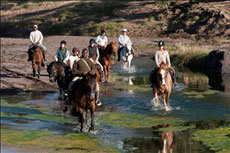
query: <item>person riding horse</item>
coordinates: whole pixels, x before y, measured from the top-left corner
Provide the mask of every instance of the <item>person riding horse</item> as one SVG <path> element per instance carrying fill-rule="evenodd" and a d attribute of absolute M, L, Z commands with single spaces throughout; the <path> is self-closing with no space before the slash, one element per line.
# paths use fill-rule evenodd
<path fill-rule="evenodd" d="M 152 79 L 157 77 L 154 77 L 159 68 L 161 63 L 164 62 L 166 64 L 167 64 L 170 75 L 171 74 L 174 85 L 175 86 L 177 86 L 175 74 L 175 71 L 171 66 L 170 58 L 167 49 L 166 51 L 164 47 L 165 45 L 164 41 L 159 41 L 158 45 L 160 50 L 156 51 L 155 58 L 156 65 L 155 69 L 151 72 L 149 79 L 151 83 L 151 87 L 153 87 L 153 85 L 156 80 Z"/>
<path fill-rule="evenodd" d="M 60 46 L 56 53 L 54 57 L 55 61 L 63 62 L 64 64 L 68 64 L 69 56 L 69 52 L 67 48 L 66 47 L 66 42 L 67 41 L 63 40 L 60 42 Z"/>
<path fill-rule="evenodd" d="M 118 41 L 119 45 L 118 52 L 118 60 L 119 62 L 121 57 L 124 61 L 126 61 L 126 57 L 128 53 L 133 54 L 136 56 L 136 54 L 135 54 L 133 49 L 132 48 L 132 43 L 130 39 L 127 35 L 127 29 L 123 29 L 122 32 L 123 33 L 119 36 Z"/>
<path fill-rule="evenodd" d="M 95 41 L 98 46 L 100 56 L 102 53 L 103 53 L 107 45 L 108 41 L 106 34 L 106 31 L 105 30 L 101 30 L 101 34 L 97 36 L 96 41 Z"/>
<path fill-rule="evenodd" d="M 76 62 L 81 59 L 80 58 L 79 55 L 80 57 L 80 49 L 76 47 L 75 46 L 72 50 L 72 54 L 69 58 L 68 64 L 71 70 L 72 70 L 74 62 L 76 61 Z"/>
<path fill-rule="evenodd" d="M 88 73 L 92 74 L 93 76 L 96 72 L 96 68 L 95 65 L 90 59 L 88 55 L 88 51 L 85 47 L 82 51 L 82 55 L 80 59 L 80 60 L 74 62 L 72 70 L 72 73 L 74 77 L 73 79 L 70 83 L 68 87 L 68 92 L 69 102 L 71 105 L 72 91 L 74 90 L 73 88 L 74 84 L 78 82 L 82 77 Z M 98 104 L 96 105 L 102 105 L 100 104 L 102 103 Z"/>
<path fill-rule="evenodd" d="M 43 66 L 45 61 L 46 61 L 45 55 L 46 51 L 46 47 L 42 44 L 43 38 L 43 37 L 42 33 L 38 30 L 38 26 L 36 25 L 33 26 L 34 32 L 33 30 L 30 34 L 30 42 L 33 43 L 29 46 L 28 51 L 28 55 L 29 57 L 27 61 L 32 61 L 31 50 L 32 47 L 37 46 L 41 48 L 43 55 L 43 60 L 42 62 Z"/>
<path fill-rule="evenodd" d="M 103 76 L 103 67 L 99 61 L 100 55 L 99 51 L 96 45 L 95 46 L 96 42 L 94 39 L 90 39 L 89 45 L 88 48 L 89 53 L 89 57 L 92 58 L 95 63 L 95 65 L 96 65 L 101 76 Z"/>

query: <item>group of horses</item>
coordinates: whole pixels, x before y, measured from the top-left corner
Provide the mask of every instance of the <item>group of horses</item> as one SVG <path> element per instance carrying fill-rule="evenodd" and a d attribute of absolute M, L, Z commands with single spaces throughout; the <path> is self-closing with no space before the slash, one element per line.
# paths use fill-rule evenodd
<path fill-rule="evenodd" d="M 68 95 L 68 103 L 71 108 L 75 110 L 78 114 L 78 118 L 81 125 L 81 132 L 84 127 L 84 118 L 83 111 L 90 112 L 91 120 L 91 125 L 89 130 L 94 130 L 94 114 L 96 105 L 96 101 L 99 97 L 99 86 L 100 74 L 97 70 L 95 75 L 90 74 L 86 74 L 78 83 L 74 85 L 71 97 Z M 153 87 L 153 92 L 155 96 L 157 103 L 159 103 L 158 94 L 163 98 L 165 106 L 165 110 L 168 111 L 169 109 L 168 107 L 169 103 L 169 97 L 171 93 L 172 83 L 172 79 L 168 71 L 165 63 L 161 63 L 160 67 L 158 71 L 155 75 L 157 82 Z M 60 95 L 63 95 L 64 90 L 68 85 L 71 80 L 67 78 L 74 78 L 72 77 L 68 67 L 64 63 L 55 61 L 50 63 L 47 67 L 47 71 L 49 74 L 49 78 L 50 82 L 57 82 L 60 91 Z M 99 60 L 102 65 L 104 69 L 105 77 L 105 82 L 108 82 L 111 67 L 113 59 L 112 56 L 117 56 L 117 48 L 116 42 L 110 42 L 105 49 L 103 53 L 100 53 L 100 58 Z M 40 76 L 40 71 L 42 64 L 43 57 L 41 48 L 36 46 L 31 49 L 32 61 L 33 75 L 35 78 L 36 72 L 36 65 L 38 65 L 38 79 Z M 131 60 L 129 61 L 124 61 L 130 63 L 123 63 L 130 66 L 133 56 L 126 58 Z"/>

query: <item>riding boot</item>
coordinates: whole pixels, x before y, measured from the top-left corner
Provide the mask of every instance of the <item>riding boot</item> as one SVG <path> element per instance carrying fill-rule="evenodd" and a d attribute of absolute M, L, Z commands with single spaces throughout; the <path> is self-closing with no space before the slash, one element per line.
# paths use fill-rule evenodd
<path fill-rule="evenodd" d="M 32 61 L 32 59 L 30 51 L 28 51 L 28 60 L 26 61 Z"/>
<path fill-rule="evenodd" d="M 119 49 L 118 52 L 118 61 L 120 61 L 120 55 L 121 49 Z"/>

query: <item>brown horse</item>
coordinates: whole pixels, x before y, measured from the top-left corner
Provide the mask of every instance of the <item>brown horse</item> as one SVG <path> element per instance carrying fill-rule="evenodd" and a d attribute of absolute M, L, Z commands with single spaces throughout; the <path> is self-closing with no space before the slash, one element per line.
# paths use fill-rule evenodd
<path fill-rule="evenodd" d="M 84 118 L 83 111 L 86 110 L 86 112 L 90 111 L 91 117 L 91 126 L 89 130 L 94 130 L 94 120 L 95 102 L 96 83 L 96 75 L 86 74 L 88 75 L 84 76 L 82 80 L 81 80 L 76 84 L 75 84 L 76 86 L 73 97 L 73 106 L 76 110 L 78 113 L 79 117 L 79 121 L 81 124 L 81 128 L 80 130 L 82 131 L 84 127 L 83 125 L 84 123 Z"/>
<path fill-rule="evenodd" d="M 37 46 L 33 46 L 30 50 L 31 55 L 32 59 L 32 65 L 33 73 L 33 77 L 37 76 L 36 75 L 36 64 L 38 67 L 37 71 L 38 73 L 38 78 L 40 78 L 40 74 L 41 66 L 45 67 L 43 66 L 45 65 L 42 65 L 43 56 L 41 48 Z"/>
<path fill-rule="evenodd" d="M 105 52 L 100 53 L 100 62 L 102 65 L 104 69 L 105 73 L 105 79 L 106 81 L 104 82 L 108 82 L 108 78 L 110 73 L 110 70 L 112 62 L 112 56 L 113 54 L 116 58 L 117 54 L 117 49 L 116 42 L 113 42 L 113 41 L 109 43 L 106 47 L 104 51 Z"/>
<path fill-rule="evenodd" d="M 155 77 L 154 80 L 156 80 L 153 84 L 153 93 L 155 97 L 156 103 L 160 104 L 159 97 L 158 99 L 158 94 L 162 97 L 164 102 L 166 112 L 167 111 L 169 111 L 169 98 L 171 94 L 172 88 L 172 77 L 170 73 L 169 72 L 167 65 L 163 62 L 160 65 L 160 67 L 154 76 Z"/>

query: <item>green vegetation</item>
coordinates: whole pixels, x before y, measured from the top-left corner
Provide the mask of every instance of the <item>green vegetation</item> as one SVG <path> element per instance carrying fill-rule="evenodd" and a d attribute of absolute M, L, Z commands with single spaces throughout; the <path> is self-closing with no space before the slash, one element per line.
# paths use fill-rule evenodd
<path fill-rule="evenodd" d="M 201 98 L 205 98 L 205 96 L 215 94 L 219 91 L 213 90 L 208 90 L 206 91 L 189 91 L 182 93 L 188 96 L 190 98 L 196 98 L 200 99 Z"/>
<path fill-rule="evenodd" d="M 15 130 L 5 129 L 1 129 L 1 141 L 3 145 L 5 145 L 20 148 L 21 151 L 28 151 L 45 152 L 81 152 L 81 153 L 88 152 L 118 152 L 120 151 L 112 148 L 108 148 L 100 145 L 98 139 L 94 138 L 91 138 L 84 134 L 80 133 L 71 133 L 63 136 L 59 135 L 57 135 L 53 132 L 41 130 L 40 131 L 30 130 L 19 131 Z"/>
<path fill-rule="evenodd" d="M 105 1 L 84 2 L 64 1 L 66 2 L 58 1 L 29 1 L 25 0 L 21 1 L 15 0 L 3 1 L 1 8 L 2 10 L 2 31 L 5 35 L 16 28 L 23 33 L 20 35 L 24 35 L 31 30 L 30 26 L 34 24 L 38 24 L 41 31 L 47 35 L 81 35 L 94 36 L 98 34 L 101 29 L 107 29 L 107 36 L 118 36 L 121 28 L 125 27 L 125 28 L 129 29 L 129 35 L 131 36 L 152 37 L 165 35 L 187 38 L 201 41 L 202 39 L 206 41 L 212 40 L 217 43 L 224 41 L 228 34 L 228 27 L 229 9 L 215 3 L 215 7 L 210 3 L 205 3 L 206 7 L 203 6 L 203 3 L 195 3 L 186 1 L 178 3 L 167 0 L 158 0 L 151 2 L 126 0 L 124 1 L 114 1 L 113 3 Z M 206 8 L 216 8 L 216 12 Z M 217 13 L 220 9 L 224 17 Z M 11 11 L 10 15 L 6 14 L 7 10 Z M 20 10 L 20 12 L 14 11 L 16 10 Z M 215 27 L 211 25 L 215 23 Z M 146 48 L 142 46 L 139 48 Z M 219 5 L 222 8 L 218 8 Z"/>
<path fill-rule="evenodd" d="M 111 126 L 116 126 L 130 128 L 147 128 L 163 124 L 177 125 L 183 123 L 184 121 L 180 119 L 171 117 L 160 117 L 156 116 L 146 117 L 142 115 L 137 115 L 118 113 L 105 113 L 100 116 L 98 116 L 98 121 L 102 124 L 107 124 Z"/>
<path fill-rule="evenodd" d="M 230 127 L 223 127 L 219 128 L 204 130 L 199 130 L 195 132 L 194 133 L 193 139 L 197 141 L 200 141 L 205 145 L 209 147 L 210 147 L 211 150 L 213 150 L 218 153 L 229 153 L 230 151 Z"/>

